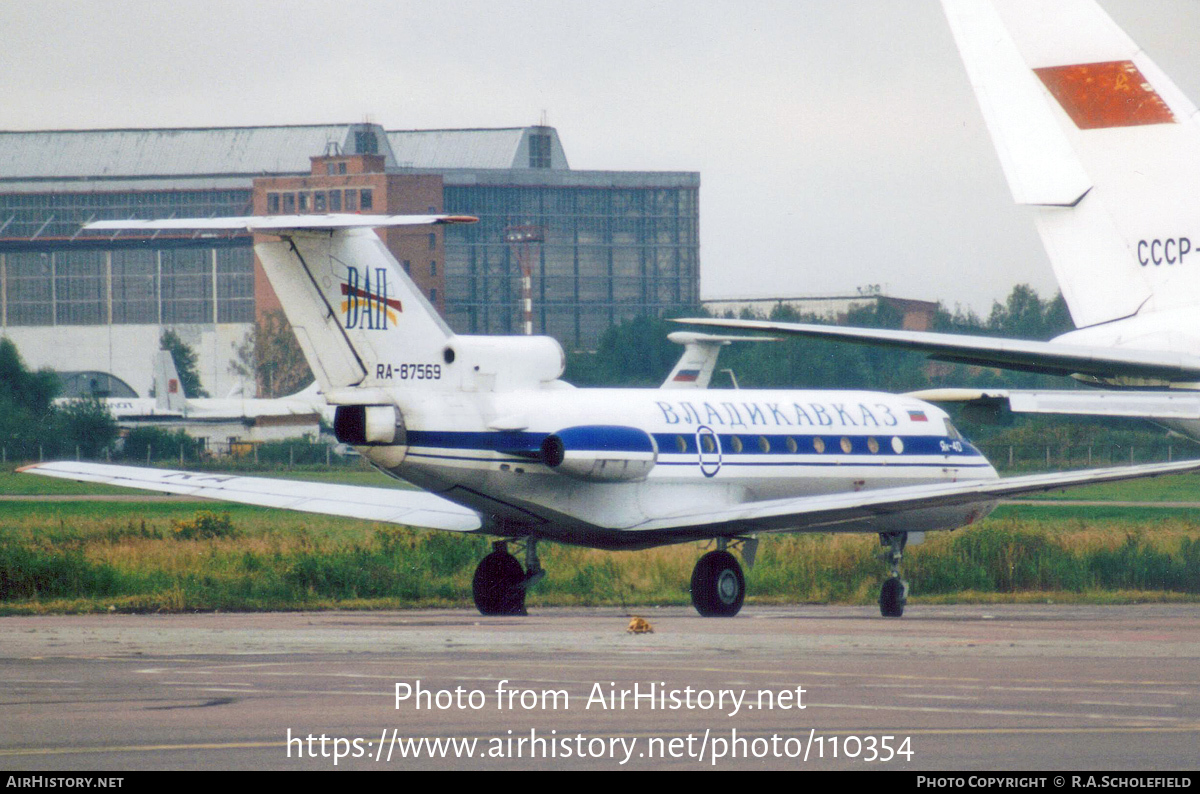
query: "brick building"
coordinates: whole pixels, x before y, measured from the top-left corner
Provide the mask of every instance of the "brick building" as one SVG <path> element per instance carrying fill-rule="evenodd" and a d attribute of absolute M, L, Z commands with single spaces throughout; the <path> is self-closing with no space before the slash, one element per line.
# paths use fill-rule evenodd
<path fill-rule="evenodd" d="M 225 128 L 0 132 L 0 333 L 14 339 L 29 365 L 67 371 L 109 372 L 145 395 L 151 380 L 151 361 L 162 328 L 172 328 L 197 352 L 203 385 L 216 396 L 238 384 L 233 365 L 257 315 L 278 303 L 256 267 L 249 235 L 90 233 L 80 230 L 90 220 L 315 212 L 448 213 L 478 215 L 480 224 L 423 230 L 387 229 L 383 240 L 458 333 L 518 333 L 520 329 L 520 258 L 534 270 L 534 331 L 554 335 L 568 348 L 590 347 L 610 324 L 633 316 L 697 304 L 699 292 L 699 175 L 693 172 L 571 171 L 556 130 L 542 126 L 496 129 L 387 131 L 375 124 Z M 540 243 L 522 248 L 509 241 L 508 231 L 517 226 L 539 228 Z"/>

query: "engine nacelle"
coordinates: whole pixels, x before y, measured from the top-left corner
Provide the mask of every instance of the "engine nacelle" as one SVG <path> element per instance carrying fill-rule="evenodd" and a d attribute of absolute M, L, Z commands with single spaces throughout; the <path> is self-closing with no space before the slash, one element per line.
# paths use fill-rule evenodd
<path fill-rule="evenodd" d="M 334 433 L 339 442 L 355 446 L 402 445 L 406 444 L 406 434 L 402 416 L 397 408 L 391 405 L 342 405 L 336 407 L 334 421 Z"/>
<path fill-rule="evenodd" d="M 539 388 L 556 381 L 564 371 L 565 355 L 560 344 L 553 337 L 539 336 L 453 336 L 443 350 L 443 360 L 448 371 L 456 373 L 464 390 L 485 392 L 515 389 Z"/>
<path fill-rule="evenodd" d="M 543 442 L 540 449 L 541 462 L 553 470 L 580 480 L 602 482 L 630 482 L 644 480 L 656 463 L 658 451 L 654 438 L 644 431 L 633 427 L 594 425 L 571 427 L 550 435 Z"/>

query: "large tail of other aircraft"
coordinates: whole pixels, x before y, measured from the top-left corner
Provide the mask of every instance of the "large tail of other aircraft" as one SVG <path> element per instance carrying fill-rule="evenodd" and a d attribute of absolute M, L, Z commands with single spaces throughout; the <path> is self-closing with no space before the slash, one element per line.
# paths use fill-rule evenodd
<path fill-rule="evenodd" d="M 1082 328 L 1128 317 L 1200 304 L 1200 230 L 1190 226 L 1200 214 L 1200 132 L 1195 106 L 1093 0 L 943 0 L 945 12 L 1016 202 L 1034 207 L 1037 226 L 1076 326 Z"/>

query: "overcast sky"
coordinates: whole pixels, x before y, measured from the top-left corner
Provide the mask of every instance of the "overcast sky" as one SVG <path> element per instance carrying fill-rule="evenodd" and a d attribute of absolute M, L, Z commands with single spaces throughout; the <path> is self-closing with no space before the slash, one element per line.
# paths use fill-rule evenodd
<path fill-rule="evenodd" d="M 0 2 L 0 68 L 5 79 L 0 128 L 12 130 L 378 122 L 389 129 L 517 126 L 537 123 L 543 113 L 558 130 L 572 169 L 700 171 L 702 292 L 704 298 L 851 294 L 860 286 L 879 283 L 889 294 L 969 306 L 984 314 L 1018 282 L 1030 283 L 1046 296 L 1057 289 L 1027 211 L 1013 206 L 937 0 L 806 0 L 802 2 L 505 2 L 424 2 L 205 0 L 113 0 L 90 2 Z M 1200 97 L 1200 3 L 1195 0 L 1103 0 L 1102 4 L 1194 100 Z"/>

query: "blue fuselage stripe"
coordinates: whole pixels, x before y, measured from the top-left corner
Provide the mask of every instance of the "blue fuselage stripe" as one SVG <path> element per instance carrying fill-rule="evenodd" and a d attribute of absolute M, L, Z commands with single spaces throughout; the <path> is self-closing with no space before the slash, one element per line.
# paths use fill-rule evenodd
<path fill-rule="evenodd" d="M 974 468 L 991 468 L 987 462 L 941 461 L 916 462 L 881 459 L 877 456 L 873 459 L 866 459 L 857 455 L 855 460 L 793 461 L 745 461 L 726 459 L 722 460 L 722 467 L 751 467 L 760 468 L 783 467 L 818 467 L 823 468 L 852 467 L 872 467 L 897 469 L 940 468 L 952 467 L 957 469 Z M 502 461 L 495 458 L 476 457 L 469 455 L 438 454 L 434 453 L 410 451 L 407 457 L 434 460 L 458 461 L 495 464 L 505 462 L 517 466 L 529 464 L 540 465 L 539 461 L 529 459 Z M 697 467 L 697 460 L 671 461 L 659 459 L 656 465 L 667 467 Z"/>
<path fill-rule="evenodd" d="M 823 454 L 832 456 L 890 460 L 932 456 L 972 459 L 971 464 L 986 465 L 982 453 L 966 441 L 945 436 L 858 435 L 738 434 L 717 434 L 723 459 L 727 462 L 739 461 L 745 465 L 819 465 L 814 463 L 761 462 L 745 459 L 754 458 Z M 407 446 L 447 452 L 480 453 L 500 453 L 528 460 L 537 457 L 548 433 L 495 431 L 487 432 L 410 430 L 407 434 Z M 641 437 L 626 433 L 601 434 L 593 432 L 584 437 L 585 447 L 571 447 L 580 451 L 594 451 L 643 453 L 647 451 Z M 691 432 L 686 434 L 658 433 L 652 435 L 661 456 L 698 455 L 697 433 Z M 702 452 L 705 456 L 718 454 L 715 449 Z M 899 453 L 892 439 L 898 439 Z"/>

